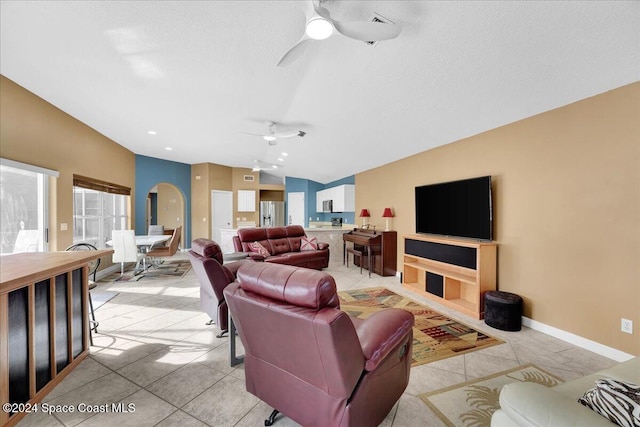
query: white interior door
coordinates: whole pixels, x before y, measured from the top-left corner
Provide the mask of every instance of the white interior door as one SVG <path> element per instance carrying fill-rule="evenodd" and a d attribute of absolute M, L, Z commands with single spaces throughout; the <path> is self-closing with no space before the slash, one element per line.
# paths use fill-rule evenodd
<path fill-rule="evenodd" d="M 212 190 L 211 205 L 212 218 L 211 222 L 212 226 L 212 239 L 222 245 L 220 230 L 233 228 L 233 193 L 229 191 Z"/>
<path fill-rule="evenodd" d="M 304 192 L 289 192 L 287 199 L 287 204 L 288 210 L 287 225 L 305 225 L 305 196 Z"/>

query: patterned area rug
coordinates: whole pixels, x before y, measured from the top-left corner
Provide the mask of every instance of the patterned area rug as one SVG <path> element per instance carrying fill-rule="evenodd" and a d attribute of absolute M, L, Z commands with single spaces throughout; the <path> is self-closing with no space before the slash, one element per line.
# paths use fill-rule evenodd
<path fill-rule="evenodd" d="M 339 292 L 341 309 L 353 316 L 364 319 L 377 311 L 387 308 L 399 308 L 412 312 L 415 318 L 412 367 L 495 345 L 504 343 L 503 341 L 487 335 L 471 327 L 450 318 L 410 299 L 397 294 L 385 288 L 372 288 Z"/>
<path fill-rule="evenodd" d="M 149 268 L 142 274 L 134 275 L 133 266 L 130 270 L 126 270 L 123 277 L 120 277 L 120 272 L 117 272 L 105 277 L 100 281 L 107 282 L 121 282 L 144 281 L 159 279 L 176 278 L 183 277 L 187 272 L 191 270 L 191 264 L 189 260 L 180 260 L 178 261 L 167 261 L 157 266 Z"/>
<path fill-rule="evenodd" d="M 557 385 L 564 381 L 532 364 L 528 364 L 506 371 L 443 389 L 423 394 L 419 396 L 443 421 L 447 426 L 458 427 L 489 427 L 491 423 L 491 417 L 494 412 L 499 409 L 499 394 L 502 387 L 507 384 L 518 381 L 525 382 L 535 382 L 549 387 Z"/>

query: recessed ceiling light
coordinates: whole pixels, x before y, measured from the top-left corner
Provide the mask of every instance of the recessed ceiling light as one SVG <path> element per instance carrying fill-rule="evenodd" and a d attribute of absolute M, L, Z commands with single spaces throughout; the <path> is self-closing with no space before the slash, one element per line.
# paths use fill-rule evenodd
<path fill-rule="evenodd" d="M 149 135 L 156 135 L 157 133 L 156 131 L 150 130 L 147 132 Z"/>
<path fill-rule="evenodd" d="M 263 138 L 264 140 L 269 141 L 275 141 L 276 139 L 276 137 L 271 135 L 264 135 Z"/>
<path fill-rule="evenodd" d="M 287 155 L 288 157 L 288 153 L 284 152 L 281 153 L 281 154 L 286 157 Z"/>
<path fill-rule="evenodd" d="M 276 165 L 272 165 L 273 168 L 276 169 L 279 167 Z"/>
<path fill-rule="evenodd" d="M 174 149 L 171 147 L 165 147 L 165 150 L 170 151 Z"/>
<path fill-rule="evenodd" d="M 281 162 L 284 161 L 284 160 L 285 159 L 281 158 L 276 159 Z"/>

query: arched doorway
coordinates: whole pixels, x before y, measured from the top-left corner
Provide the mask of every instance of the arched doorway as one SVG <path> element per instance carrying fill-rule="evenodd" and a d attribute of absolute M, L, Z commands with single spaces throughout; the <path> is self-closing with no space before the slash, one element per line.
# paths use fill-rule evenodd
<path fill-rule="evenodd" d="M 172 232 L 177 226 L 183 226 L 180 248 L 185 248 L 185 200 L 183 194 L 175 185 L 165 182 L 161 182 L 152 187 L 147 194 L 146 213 L 145 229 L 148 230 L 149 225 L 162 225 L 167 233 Z"/>

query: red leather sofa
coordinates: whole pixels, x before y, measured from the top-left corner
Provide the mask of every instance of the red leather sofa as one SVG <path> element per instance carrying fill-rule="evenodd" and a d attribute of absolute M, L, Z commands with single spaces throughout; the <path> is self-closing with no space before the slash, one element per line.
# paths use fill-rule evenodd
<path fill-rule="evenodd" d="M 199 238 L 194 240 L 188 253 L 189 260 L 200 284 L 200 300 L 202 309 L 218 326 L 220 330 L 218 337 L 222 337 L 228 330 L 228 310 L 223 293 L 224 288 L 235 280 L 237 270 L 245 261 L 237 261 L 223 265 L 223 255 L 220 247 L 215 241 L 204 238 Z"/>
<path fill-rule="evenodd" d="M 316 269 L 328 268 L 329 260 L 329 247 L 327 243 L 318 242 L 318 250 L 301 251 L 301 239 L 306 236 L 303 226 L 291 225 L 282 227 L 254 228 L 245 228 L 237 230 L 237 236 L 233 236 L 234 247 L 237 252 L 248 252 L 253 260 Z M 258 242 L 268 250 L 269 256 L 262 256 L 250 250 L 249 243 Z"/>
<path fill-rule="evenodd" d="M 274 421 L 278 411 L 305 427 L 352 426 L 375 427 L 383 421 L 408 385 L 411 363 L 414 318 L 410 312 L 398 309 L 387 309 L 374 313 L 365 320 L 354 318 L 340 310 L 335 281 L 331 276 L 323 272 L 277 264 L 248 262 L 238 269 L 236 281 L 225 288 L 224 295 L 244 348 L 246 390 L 276 409 L 265 425 Z"/>

